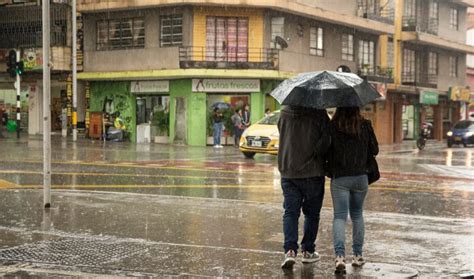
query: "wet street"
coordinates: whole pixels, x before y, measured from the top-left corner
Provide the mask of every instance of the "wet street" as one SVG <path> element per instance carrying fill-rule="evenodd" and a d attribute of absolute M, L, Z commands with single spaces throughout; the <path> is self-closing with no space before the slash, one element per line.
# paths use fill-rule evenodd
<path fill-rule="evenodd" d="M 254 160 L 245 159 L 233 146 L 220 149 L 184 146 L 100 142 L 81 139 L 76 143 L 57 137 L 53 138 L 52 209 L 42 210 L 42 140 L 34 137 L 20 139 L 0 139 L 0 276 L 38 276 L 63 278 L 100 277 L 224 277 L 323 278 L 333 276 L 332 223 L 332 205 L 328 179 L 316 249 L 323 258 L 314 265 L 299 265 L 291 272 L 284 273 L 280 268 L 282 257 L 282 196 L 276 156 L 258 154 Z M 370 186 L 365 208 L 366 232 L 365 256 L 370 263 L 381 264 L 360 272 L 361 278 L 390 277 L 389 267 L 415 269 L 421 278 L 453 277 L 474 272 L 474 148 L 452 147 L 436 142 L 429 143 L 424 151 L 415 150 L 413 141 L 399 145 L 382 146 L 378 159 L 382 174 L 381 180 Z M 350 237 L 346 238 L 346 247 L 350 247 Z"/>

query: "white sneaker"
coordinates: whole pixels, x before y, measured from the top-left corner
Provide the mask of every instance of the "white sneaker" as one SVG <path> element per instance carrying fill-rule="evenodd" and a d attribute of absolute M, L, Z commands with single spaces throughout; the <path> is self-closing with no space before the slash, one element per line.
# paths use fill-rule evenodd
<path fill-rule="evenodd" d="M 218 145 L 218 148 L 223 148 L 223 145 Z"/>
<path fill-rule="evenodd" d="M 363 257 L 359 255 L 356 255 L 352 256 L 352 266 L 359 267 L 365 264 L 365 261 Z"/>
<path fill-rule="evenodd" d="M 315 251 L 314 253 L 310 253 L 306 251 L 303 251 L 302 254 L 302 263 L 312 263 L 320 260 L 320 255 Z"/>
<path fill-rule="evenodd" d="M 296 262 L 296 254 L 293 250 L 289 250 L 285 255 L 285 257 L 284 261 L 281 266 L 281 268 L 286 269 L 291 269 Z"/>
<path fill-rule="evenodd" d="M 219 145 L 214 145 L 213 148 L 219 148 Z"/>

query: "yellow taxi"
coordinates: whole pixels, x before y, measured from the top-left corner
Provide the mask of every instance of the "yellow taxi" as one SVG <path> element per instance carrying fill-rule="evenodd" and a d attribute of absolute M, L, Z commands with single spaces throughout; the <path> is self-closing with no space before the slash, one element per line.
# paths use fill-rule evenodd
<path fill-rule="evenodd" d="M 247 158 L 253 158 L 257 152 L 258 153 L 277 155 L 278 154 L 279 140 L 279 133 L 277 125 L 279 118 L 280 114 L 279 110 L 271 113 L 256 123 L 247 128 L 242 135 L 240 141 L 239 149 L 243 154 Z"/>

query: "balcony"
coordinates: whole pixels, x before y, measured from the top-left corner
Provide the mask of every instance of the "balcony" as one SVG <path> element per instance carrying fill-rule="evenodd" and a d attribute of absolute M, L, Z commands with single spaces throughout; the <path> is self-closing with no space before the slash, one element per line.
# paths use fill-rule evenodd
<path fill-rule="evenodd" d="M 366 65 L 364 66 L 358 66 L 357 74 L 368 81 L 377 82 L 388 83 L 392 83 L 394 82 L 393 75 L 393 69 L 389 67 L 383 67 L 377 66 L 375 69 L 372 67 Z"/>
<path fill-rule="evenodd" d="M 395 12 L 394 8 L 386 7 L 379 8 L 373 7 L 368 7 L 365 5 L 359 4 L 358 7 L 357 14 L 360 18 L 361 17 L 384 23 L 389 24 L 394 24 Z"/>
<path fill-rule="evenodd" d="M 439 22 L 437 18 L 422 18 L 420 19 L 416 17 L 410 16 L 404 16 L 403 19 L 403 25 L 402 29 L 403 31 L 412 32 L 421 32 L 430 34 L 434 35 L 438 35 L 438 30 Z"/>
<path fill-rule="evenodd" d="M 237 48 L 233 51 L 217 51 L 204 47 L 188 46 L 188 47 L 179 47 L 179 60 L 180 68 L 184 69 L 191 68 L 220 69 L 253 69 L 274 70 L 278 68 L 279 52 L 277 49 L 267 48 L 250 48 L 242 50 Z"/>
<path fill-rule="evenodd" d="M 433 88 L 437 88 L 438 86 L 438 76 L 434 74 L 430 74 L 425 72 L 417 72 L 419 73 L 411 72 L 405 72 L 403 73 L 402 74 L 402 84 L 405 85 L 418 87 Z"/>

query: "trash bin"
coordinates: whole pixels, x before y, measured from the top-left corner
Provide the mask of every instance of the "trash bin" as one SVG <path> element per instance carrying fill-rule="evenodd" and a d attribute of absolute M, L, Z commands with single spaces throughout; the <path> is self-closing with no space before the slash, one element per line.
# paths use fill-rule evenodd
<path fill-rule="evenodd" d="M 17 125 L 16 121 L 12 120 L 8 120 L 7 125 L 6 127 L 8 132 L 15 132 L 17 129 Z"/>

